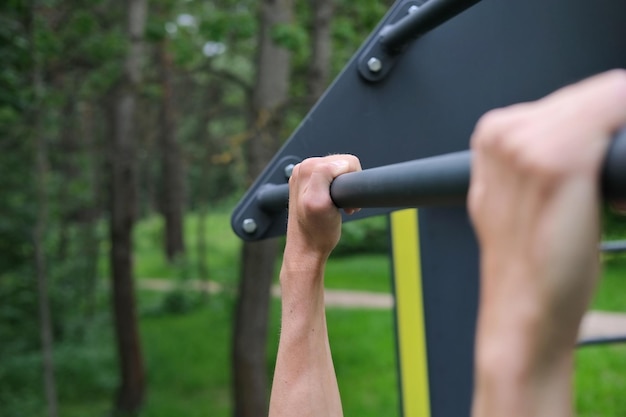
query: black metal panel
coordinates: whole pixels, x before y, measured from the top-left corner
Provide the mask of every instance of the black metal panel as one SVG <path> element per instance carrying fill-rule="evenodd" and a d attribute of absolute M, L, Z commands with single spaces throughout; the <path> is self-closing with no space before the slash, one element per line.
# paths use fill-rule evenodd
<path fill-rule="evenodd" d="M 478 300 L 478 248 L 465 210 L 460 208 L 419 209 L 419 221 L 423 291 L 431 410 L 431 417 L 453 417 L 470 415 L 473 381 L 473 358 L 475 325 Z"/>
<path fill-rule="evenodd" d="M 359 75 L 357 58 L 353 59 L 305 119 L 267 169 L 276 170 L 275 163 L 287 155 L 296 159 L 333 153 L 353 153 L 360 157 L 365 168 L 378 166 L 466 149 L 475 123 L 482 114 L 493 108 L 538 98 L 564 85 L 607 69 L 626 66 L 626 25 L 623 18 L 626 14 L 626 3 L 622 0 L 526 0 L 522 1 L 484 0 L 415 41 L 397 58 L 393 68 L 383 80 L 373 83 L 367 81 Z M 272 224 L 252 236 L 242 230 L 242 223 L 249 215 L 250 201 L 243 201 L 233 214 L 232 225 L 238 236 L 251 240 L 283 234 L 285 226 L 284 215 L 272 215 Z M 388 16 L 355 56 L 359 55 L 374 42 L 378 42 L 377 32 L 391 20 L 404 16 L 409 6 L 420 2 L 400 1 L 393 7 Z M 268 181 L 264 173 L 243 199 L 251 200 L 259 187 Z M 356 218 L 389 211 L 369 209 L 361 212 Z"/>

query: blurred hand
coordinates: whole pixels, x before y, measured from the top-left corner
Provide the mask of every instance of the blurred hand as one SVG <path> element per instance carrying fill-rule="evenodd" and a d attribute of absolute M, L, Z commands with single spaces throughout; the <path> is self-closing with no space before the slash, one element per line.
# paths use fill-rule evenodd
<path fill-rule="evenodd" d="M 518 381 L 531 378 L 536 385 L 543 377 L 546 383 L 569 365 L 570 352 L 575 343 L 580 321 L 592 294 L 599 271 L 597 248 L 599 236 L 599 178 L 601 166 L 611 138 L 626 122 L 626 71 L 612 71 L 564 88 L 541 100 L 490 112 L 481 119 L 472 138 L 474 156 L 468 206 L 481 248 L 481 296 L 476 351 L 477 369 L 494 373 L 512 370 Z M 519 407 L 519 415 L 545 415 L 535 412 L 545 404 L 536 397 L 530 410 Z M 482 384 L 478 371 L 478 392 L 490 384 Z M 474 411 L 490 409 L 483 402 Z M 566 391 L 561 384 L 557 388 L 562 396 Z M 547 389 L 544 394 L 554 393 L 554 389 Z M 558 404 L 563 398 L 551 398 Z"/>

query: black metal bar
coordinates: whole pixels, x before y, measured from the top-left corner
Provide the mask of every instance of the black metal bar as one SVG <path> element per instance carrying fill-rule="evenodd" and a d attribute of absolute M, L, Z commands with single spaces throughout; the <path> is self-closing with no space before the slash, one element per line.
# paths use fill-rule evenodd
<path fill-rule="evenodd" d="M 585 339 L 578 341 L 576 345 L 578 348 L 592 346 L 626 343 L 626 335 L 617 335 L 619 336 L 614 336 L 593 338 Z"/>
<path fill-rule="evenodd" d="M 464 204 L 469 186 L 471 159 L 471 151 L 464 151 L 444 155 L 384 166 L 346 174 L 337 177 L 330 187 L 330 194 L 337 207 L 348 208 L 410 207 Z M 602 185 L 603 197 L 608 201 L 626 200 L 626 128 L 614 139 L 605 159 L 602 175 Z M 257 192 L 258 205 L 265 211 L 274 212 L 284 209 L 287 205 L 289 189 L 287 184 L 279 185 L 266 184 Z"/>
<path fill-rule="evenodd" d="M 391 52 L 396 52 L 402 49 L 402 47 L 417 37 L 435 28 L 441 24 L 457 15 L 481 0 L 429 0 L 417 10 L 395 24 L 383 29 L 380 42 Z"/>
<path fill-rule="evenodd" d="M 607 253 L 613 253 L 626 252 L 626 240 L 619 240 L 617 241 L 610 241 L 602 242 L 600 248 L 602 252 Z"/>
<path fill-rule="evenodd" d="M 257 192 L 256 198 L 261 209 L 270 212 L 276 212 L 282 210 L 288 206 L 289 190 L 288 184 L 282 184 L 278 185 L 269 183 L 262 186 Z"/>
<path fill-rule="evenodd" d="M 338 207 L 348 208 L 367 207 L 413 207 L 433 205 L 463 204 L 469 186 L 471 153 L 466 151 L 380 167 L 343 175 L 336 178 L 331 185 L 330 192 L 333 200 Z"/>
<path fill-rule="evenodd" d="M 626 201 L 626 129 L 622 129 L 618 134 L 615 140 L 613 140 L 609 148 L 604 162 L 602 176 L 602 190 L 604 197 L 611 201 Z"/>

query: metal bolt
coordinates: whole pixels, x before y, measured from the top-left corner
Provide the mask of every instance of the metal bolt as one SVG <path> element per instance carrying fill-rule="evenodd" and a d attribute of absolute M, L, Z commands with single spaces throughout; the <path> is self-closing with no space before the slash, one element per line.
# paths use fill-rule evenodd
<path fill-rule="evenodd" d="M 413 5 L 409 7 L 408 12 L 410 14 L 412 14 L 418 11 L 420 7 L 416 5 Z"/>
<path fill-rule="evenodd" d="M 284 174 L 287 179 L 288 179 L 292 176 L 293 170 L 295 166 L 294 164 L 288 164 L 284 169 Z"/>
<path fill-rule="evenodd" d="M 371 57 L 368 61 L 367 63 L 368 67 L 371 72 L 376 73 L 380 72 L 382 68 L 382 62 L 376 57 Z"/>
<path fill-rule="evenodd" d="M 255 233 L 257 229 L 257 225 L 255 220 L 251 218 L 247 218 L 243 220 L 242 224 L 242 228 L 247 234 L 251 234 Z"/>

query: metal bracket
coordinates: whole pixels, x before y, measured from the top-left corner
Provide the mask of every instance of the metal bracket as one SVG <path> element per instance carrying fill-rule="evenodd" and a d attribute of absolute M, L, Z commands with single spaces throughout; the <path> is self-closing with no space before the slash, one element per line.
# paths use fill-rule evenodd
<path fill-rule="evenodd" d="M 389 72 L 400 55 L 413 40 L 435 28 L 482 0 L 415 0 L 402 4 L 390 19 L 392 23 L 384 26 L 374 38 L 372 42 L 361 56 L 358 64 L 359 72 L 366 80 L 374 82 L 382 80 Z"/>
<path fill-rule="evenodd" d="M 390 19 L 392 23 L 383 27 L 378 34 L 373 38 L 371 43 L 359 57 L 358 68 L 360 75 L 369 82 L 377 82 L 385 78 L 390 71 L 401 54 L 400 51 L 390 49 L 384 45 L 382 41 L 384 34 L 390 30 L 394 25 L 410 16 L 410 14 L 417 12 L 419 8 L 426 0 L 416 0 L 407 2 L 400 7 Z"/>
<path fill-rule="evenodd" d="M 256 241 L 264 237 L 274 224 L 286 224 L 287 211 L 286 207 L 278 211 L 264 209 L 263 205 L 259 203 L 259 196 L 263 189 L 272 185 L 281 184 L 287 184 L 292 170 L 295 165 L 302 161 L 302 158 L 290 155 L 282 157 L 279 161 L 271 165 L 274 169 L 258 180 L 253 186 L 254 192 L 248 195 L 236 209 L 231 218 L 231 224 L 233 229 L 239 237 L 245 240 L 252 241 Z"/>

